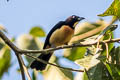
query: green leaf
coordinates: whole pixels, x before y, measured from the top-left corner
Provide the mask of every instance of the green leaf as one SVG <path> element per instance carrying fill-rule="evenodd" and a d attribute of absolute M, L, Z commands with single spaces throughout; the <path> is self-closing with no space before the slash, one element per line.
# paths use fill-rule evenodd
<path fill-rule="evenodd" d="M 114 64 L 108 64 L 110 63 L 106 64 L 106 66 L 110 74 L 113 78 L 115 80 L 120 80 L 120 73 L 119 75 L 120 71 L 120 70 L 118 70 L 117 66 Z"/>
<path fill-rule="evenodd" d="M 119 18 L 120 18 L 120 0 L 114 0 L 113 2 L 107 10 L 102 14 L 98 15 L 99 16 L 103 16 L 101 17 L 106 16 L 115 16 Z"/>
<path fill-rule="evenodd" d="M 100 63 L 99 63 L 95 66 L 89 69 L 87 72 L 90 79 L 91 80 L 113 80 L 112 76 L 111 76 L 106 67 L 101 61 Z"/>
<path fill-rule="evenodd" d="M 35 26 L 37 27 L 32 27 L 29 33 L 34 36 L 37 37 L 45 37 L 45 33 L 43 29 L 41 27 Z"/>
<path fill-rule="evenodd" d="M 119 65 L 120 61 L 120 47 L 116 47 L 118 48 L 113 47 L 110 52 L 109 62 L 106 64 L 106 66 L 109 72 L 113 78 L 115 80 L 120 80 L 120 63 Z"/>
<path fill-rule="evenodd" d="M 86 72 L 84 72 L 83 75 L 83 80 L 89 80 L 89 79 Z"/>
<path fill-rule="evenodd" d="M 114 48 L 116 47 L 113 47 L 110 53 L 110 57 L 112 58 L 109 59 L 112 64 L 116 64 L 119 68 L 120 67 L 120 63 L 119 65 L 120 61 L 120 47 Z"/>
<path fill-rule="evenodd" d="M 86 51 L 86 47 L 78 47 L 76 48 L 68 49 L 65 51 L 64 52 L 64 56 L 70 60 L 75 61 L 75 60 L 83 58 Z M 66 55 L 67 55 L 67 56 L 66 57 Z"/>
<path fill-rule="evenodd" d="M 4 73 L 8 71 L 9 67 L 10 67 L 11 61 L 10 49 L 8 47 L 4 46 L 0 51 L 0 79 L 2 77 Z"/>

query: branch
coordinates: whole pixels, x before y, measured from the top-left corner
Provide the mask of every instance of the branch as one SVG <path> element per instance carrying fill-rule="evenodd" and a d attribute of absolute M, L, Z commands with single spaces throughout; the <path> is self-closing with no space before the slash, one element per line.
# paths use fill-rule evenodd
<path fill-rule="evenodd" d="M 59 68 L 71 71 L 82 72 L 84 72 L 84 70 L 77 70 L 75 69 L 62 67 L 55 64 L 50 63 L 36 57 L 26 54 L 23 54 L 34 59 L 45 64 L 48 64 Z"/>
<path fill-rule="evenodd" d="M 49 52 L 61 49 L 71 48 L 76 47 L 83 47 L 95 45 L 98 43 L 96 42 L 92 42 L 94 43 L 90 43 L 84 44 L 86 43 L 82 44 L 75 44 L 69 45 L 59 46 L 55 48 L 51 48 L 42 50 L 19 50 L 20 53 L 24 54 L 27 53 L 25 54 L 30 53 L 37 53 L 35 54 L 40 53 L 46 54 L 45 53 L 47 54 Z M 118 42 L 120 41 L 120 38 L 116 38 L 118 39 L 113 39 L 101 41 L 100 40 L 99 44 L 109 43 Z"/>
<path fill-rule="evenodd" d="M 22 58 L 20 54 L 21 61 L 22 67 L 23 65 L 23 70 L 28 78 L 28 80 L 32 80 L 29 73 L 27 68 L 26 67 Z M 18 52 L 18 54 L 19 54 L 19 53 Z"/>
<path fill-rule="evenodd" d="M 7 45 L 12 49 L 13 49 L 13 50 L 16 54 L 17 58 L 18 56 L 19 64 L 21 68 L 22 74 L 23 75 L 23 70 L 24 72 L 23 67 L 24 66 L 21 67 L 21 61 L 20 63 L 19 57 L 19 53 L 23 54 L 30 57 L 35 59 L 46 64 L 48 64 L 64 69 L 74 71 L 83 72 L 83 70 L 77 70 L 69 68 L 62 67 L 51 63 L 45 61 L 37 58 L 33 56 L 27 54 L 30 53 L 47 53 L 51 51 L 55 51 L 56 50 L 69 48 L 78 47 L 84 47 L 94 45 L 98 44 L 96 43 L 98 42 L 95 42 L 87 44 L 83 43 L 85 44 L 81 43 L 83 44 L 75 44 L 69 45 L 59 46 L 55 48 L 51 48 L 42 50 L 22 50 L 16 47 L 5 35 L 1 30 L 0 32 L 0 36 Z M 106 40 L 99 42 L 101 44 L 107 43 L 111 43 L 120 41 L 120 38 L 116 39 L 112 39 Z M 23 80 L 25 80 L 24 77 L 25 76 L 23 76 Z"/>
<path fill-rule="evenodd" d="M 5 43 L 12 49 L 14 50 L 12 51 L 18 52 L 19 50 L 7 37 L 0 29 L 0 36 Z"/>
<path fill-rule="evenodd" d="M 28 80 L 32 80 L 24 63 L 23 60 L 21 56 L 18 52 L 19 49 L 2 33 L 2 31 L 0 31 L 0 36 L 9 47 L 14 50 L 15 54 L 17 56 L 18 62 L 19 62 L 20 70 L 21 70 L 22 80 L 25 80 L 25 73 L 26 73 L 27 77 L 28 77 Z M 24 72 L 26 72 L 24 73 Z"/>
<path fill-rule="evenodd" d="M 21 55 L 16 52 L 15 53 L 16 55 L 18 60 L 21 72 L 22 78 L 22 80 L 25 80 L 24 68 L 23 68 L 21 60 Z"/>
<path fill-rule="evenodd" d="M 0 36 L 5 42 L 8 46 L 16 52 L 21 53 L 25 53 L 23 52 L 27 50 L 21 50 L 14 45 L 3 33 L 3 32 L 0 31 Z M 63 69 L 70 70 L 71 71 L 84 72 L 83 70 L 76 70 L 71 68 L 67 68 L 56 65 L 45 61 L 30 55 L 26 54 L 23 54 L 29 57 L 33 58 L 45 64 L 49 64 L 60 68 Z M 22 74 L 23 75 L 24 75 L 24 64 L 22 62 L 24 61 L 20 62 L 22 61 L 19 61 L 20 63 L 19 62 Z M 45 50 L 41 51 L 39 50 L 41 52 L 48 52 Z M 29 51 L 34 51 L 35 50 L 31 50 Z M 25 72 L 28 73 L 26 70 Z M 57 47 L 56 50 L 58 50 Z M 50 51 L 49 49 L 48 51 Z M 52 49 L 51 51 L 53 51 Z M 17 53 L 16 55 L 18 55 Z M 29 76 L 29 74 L 27 75 Z M 23 80 L 25 80 L 24 78 Z M 62 47 L 61 48 L 62 50 Z M 53 49 L 54 49 L 54 48 L 53 47 Z M 31 53 L 32 53 L 33 52 L 31 52 Z M 20 55 L 20 57 L 21 57 L 21 56 Z M 29 78 L 29 79 L 30 79 L 31 78 Z"/>
<path fill-rule="evenodd" d="M 61 49 L 71 48 L 76 47 L 84 47 L 94 45 L 98 44 L 97 43 L 96 41 L 92 43 L 84 44 L 75 44 L 69 45 L 59 46 L 55 48 L 51 48 L 42 50 L 22 50 L 18 48 L 5 36 L 1 30 L 0 32 L 0 36 L 7 45 L 16 52 L 23 54 L 34 53 L 38 53 L 38 54 L 42 53 L 45 54 L 46 53 L 47 54 L 49 52 Z M 113 39 L 105 40 L 98 43 L 102 44 L 107 43 L 119 42 L 120 40 L 120 38 L 116 38 L 118 39 Z"/>

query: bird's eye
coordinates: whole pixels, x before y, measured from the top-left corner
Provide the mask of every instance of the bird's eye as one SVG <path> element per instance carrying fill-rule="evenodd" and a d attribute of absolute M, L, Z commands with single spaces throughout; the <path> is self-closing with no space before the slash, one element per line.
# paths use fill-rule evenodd
<path fill-rule="evenodd" d="M 75 18 L 75 16 L 72 16 L 72 18 Z"/>

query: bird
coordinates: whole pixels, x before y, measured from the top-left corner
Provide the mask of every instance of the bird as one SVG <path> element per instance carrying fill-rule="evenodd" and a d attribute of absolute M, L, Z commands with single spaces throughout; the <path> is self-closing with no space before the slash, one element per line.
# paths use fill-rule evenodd
<path fill-rule="evenodd" d="M 68 44 L 68 43 L 72 37 L 74 33 L 75 26 L 82 20 L 84 19 L 84 17 L 80 17 L 75 15 L 73 15 L 69 17 L 64 21 L 59 21 L 50 31 L 47 36 L 44 44 L 43 49 L 53 48 L 59 46 Z M 35 60 L 31 63 L 30 67 L 33 69 L 39 70 L 41 71 L 45 70 L 45 69 L 47 65 L 48 64 L 45 64 L 36 60 Z M 49 62 L 51 55 L 52 57 L 53 52 L 49 52 L 48 54 L 40 54 L 38 57 L 38 58 L 43 60 L 47 62 Z"/>

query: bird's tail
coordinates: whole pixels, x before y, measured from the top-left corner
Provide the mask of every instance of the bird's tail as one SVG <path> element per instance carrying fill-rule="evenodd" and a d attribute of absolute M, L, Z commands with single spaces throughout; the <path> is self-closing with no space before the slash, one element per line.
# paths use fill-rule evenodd
<path fill-rule="evenodd" d="M 35 68 L 37 70 L 41 70 L 41 71 L 45 69 L 47 65 L 48 64 L 45 64 L 36 60 L 35 61 L 34 60 L 30 66 L 33 70 Z M 38 57 L 38 58 L 43 60 L 47 62 L 48 62 L 50 58 L 52 55 L 52 53 L 47 53 L 49 54 L 42 54 L 39 56 Z"/>

